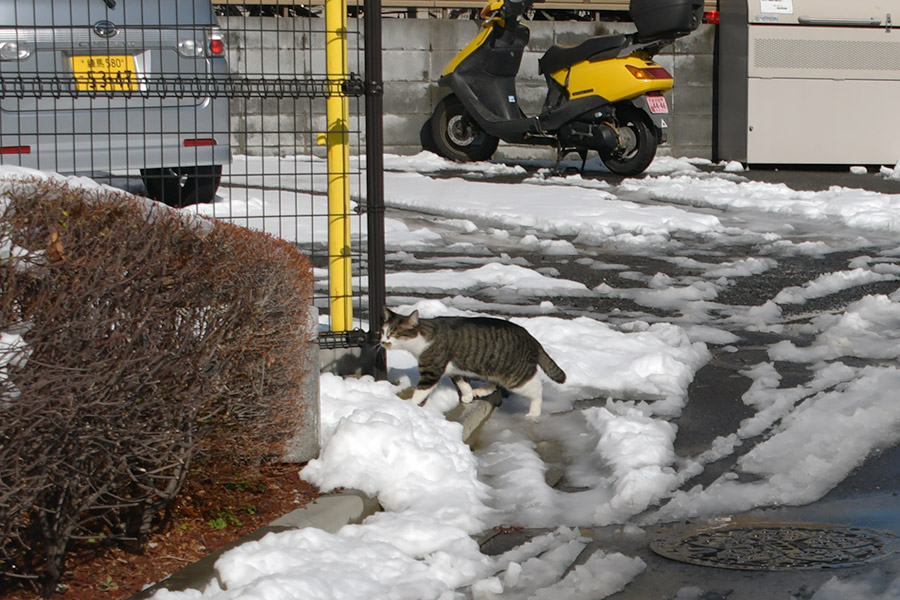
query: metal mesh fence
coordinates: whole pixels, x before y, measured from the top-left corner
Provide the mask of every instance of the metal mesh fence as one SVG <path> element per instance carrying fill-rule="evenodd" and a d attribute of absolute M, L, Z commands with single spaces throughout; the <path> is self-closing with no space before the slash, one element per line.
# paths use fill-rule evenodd
<path fill-rule="evenodd" d="M 337 345 L 363 345 L 368 303 L 367 269 L 371 259 L 367 242 L 365 147 L 366 86 L 359 74 L 365 69 L 362 19 L 350 19 L 344 34 L 348 48 L 344 77 L 329 80 L 326 71 L 326 23 L 324 6 L 274 6 L 259 4 L 214 4 L 206 0 L 0 0 L 0 164 L 82 175 L 212 217 L 227 220 L 295 242 L 312 257 L 317 282 L 314 303 L 322 314 L 329 315 L 329 223 L 335 215 L 327 200 L 329 180 L 340 175 L 349 187 L 349 225 L 353 317 L 351 326 L 334 331 L 325 322 L 322 339 Z M 325 144 L 330 133 L 326 115 L 326 98 L 337 94 L 349 99 L 345 136 L 351 158 L 340 174 L 329 168 Z"/>

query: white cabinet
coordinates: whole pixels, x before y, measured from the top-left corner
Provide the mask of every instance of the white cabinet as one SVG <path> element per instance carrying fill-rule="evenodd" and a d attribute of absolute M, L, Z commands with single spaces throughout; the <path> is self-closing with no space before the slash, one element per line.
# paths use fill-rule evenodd
<path fill-rule="evenodd" d="M 896 115 L 900 102 L 900 30 L 893 30 L 892 14 L 900 18 L 900 2 L 853 0 L 722 0 L 719 58 L 718 147 L 720 158 L 752 163 L 779 164 L 895 164 L 900 158 L 900 119 Z"/>

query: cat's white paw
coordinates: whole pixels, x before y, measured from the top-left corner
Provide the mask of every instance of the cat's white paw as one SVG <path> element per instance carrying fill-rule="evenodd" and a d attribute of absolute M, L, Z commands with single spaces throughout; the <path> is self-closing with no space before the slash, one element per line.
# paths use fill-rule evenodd
<path fill-rule="evenodd" d="M 493 384 L 486 384 L 473 389 L 473 393 L 474 397 L 479 398 L 483 398 L 488 396 L 492 394 L 497 390 L 497 386 Z"/>
<path fill-rule="evenodd" d="M 468 381 L 461 377 L 457 377 L 453 379 L 459 393 L 459 398 L 462 403 L 465 404 L 471 403 L 475 396 L 475 394 L 472 387 Z"/>
<path fill-rule="evenodd" d="M 424 403 L 428 396 L 431 390 L 429 388 L 428 390 L 416 389 L 409 400 L 414 404 L 420 406 Z"/>

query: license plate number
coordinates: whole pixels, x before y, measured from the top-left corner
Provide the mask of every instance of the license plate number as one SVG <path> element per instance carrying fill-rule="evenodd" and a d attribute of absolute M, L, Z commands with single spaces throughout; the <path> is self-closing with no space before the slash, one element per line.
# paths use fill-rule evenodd
<path fill-rule="evenodd" d="M 647 96 L 647 100 L 649 108 L 651 113 L 658 114 L 665 114 L 669 113 L 667 103 L 665 97 L 661 96 Z"/>
<path fill-rule="evenodd" d="M 82 91 L 138 91 L 138 84 L 134 56 L 130 55 L 91 55 L 89 56 L 74 56 L 70 57 L 76 89 Z"/>

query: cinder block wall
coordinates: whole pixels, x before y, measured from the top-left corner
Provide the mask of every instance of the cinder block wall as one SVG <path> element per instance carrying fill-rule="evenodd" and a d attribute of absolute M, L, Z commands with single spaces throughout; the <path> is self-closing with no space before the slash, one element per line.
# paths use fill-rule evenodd
<path fill-rule="evenodd" d="M 413 154 L 421 151 L 421 132 L 435 105 L 448 92 L 436 83 L 446 63 L 478 33 L 480 21 L 461 20 L 383 18 L 384 139 L 386 153 Z M 657 57 L 657 61 L 675 76 L 675 88 L 667 94 L 671 113 L 668 147 L 660 148 L 660 154 L 712 158 L 714 26 L 702 25 L 699 30 L 669 46 Z M 298 77 L 304 76 L 302 69 L 313 69 L 312 73 L 321 76 L 324 63 L 324 44 L 320 34 L 305 32 L 321 30 L 321 23 L 285 23 L 288 19 L 262 18 L 225 18 L 221 23 L 229 35 L 229 64 L 235 68 L 259 64 L 263 71 L 271 71 L 274 65 L 296 65 Z M 325 129 L 324 114 L 310 115 L 310 102 L 281 102 L 241 102 L 232 118 L 233 144 L 237 151 L 253 154 L 272 151 L 277 140 L 284 142 L 285 133 Z M 553 44 L 574 44 L 592 35 L 604 35 L 634 31 L 633 25 L 626 23 L 559 21 L 535 21 L 527 23 L 531 31 L 530 42 L 523 59 L 517 83 L 519 102 L 527 114 L 539 113 L 546 91 L 544 79 L 537 71 L 539 57 Z M 552 158 L 556 155 L 551 148 L 501 145 L 497 156 L 509 158 Z M 361 35 L 352 33 L 348 37 L 350 45 L 350 70 L 362 73 Z M 290 151 L 309 146 L 316 153 L 323 151 L 315 145 L 314 134 L 296 133 Z M 350 32 L 362 32 L 362 20 L 349 22 Z M 357 118 L 351 116 L 351 128 L 364 129 Z M 292 46 L 306 58 L 289 58 Z"/>

